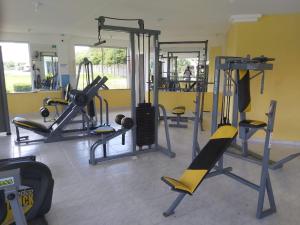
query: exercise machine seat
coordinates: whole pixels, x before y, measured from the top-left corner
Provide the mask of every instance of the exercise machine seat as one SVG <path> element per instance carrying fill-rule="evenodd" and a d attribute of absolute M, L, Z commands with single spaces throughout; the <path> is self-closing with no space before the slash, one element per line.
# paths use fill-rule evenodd
<path fill-rule="evenodd" d="M 185 112 L 185 107 L 183 106 L 178 106 L 172 109 L 172 114 L 179 115 L 183 115 Z"/>
<path fill-rule="evenodd" d="M 48 106 L 57 105 L 68 105 L 69 103 L 69 101 L 64 99 L 55 98 L 51 99 L 52 98 L 48 99 L 46 103 Z"/>
<path fill-rule="evenodd" d="M 107 126 L 102 126 L 104 127 L 99 127 L 91 132 L 91 133 L 96 135 L 105 134 L 111 133 L 115 132 L 115 129 L 113 127 Z"/>
<path fill-rule="evenodd" d="M 33 131 L 40 133 L 44 133 L 47 134 L 51 132 L 51 130 L 42 124 L 29 120 L 26 119 L 21 117 L 15 117 L 12 121 L 12 123 L 16 125 L 17 127 L 21 127 L 21 128 Z"/>
<path fill-rule="evenodd" d="M 256 129 L 265 127 L 268 125 L 265 122 L 256 120 L 244 120 L 239 122 L 239 126 L 247 128 L 258 128 Z"/>
<path fill-rule="evenodd" d="M 172 190 L 192 195 L 197 188 L 201 183 L 209 172 L 215 165 L 237 135 L 238 131 L 235 127 L 229 125 L 225 125 L 218 128 L 216 132 L 213 134 L 208 142 L 178 180 L 176 179 L 164 176 L 160 179 L 172 188 Z"/>

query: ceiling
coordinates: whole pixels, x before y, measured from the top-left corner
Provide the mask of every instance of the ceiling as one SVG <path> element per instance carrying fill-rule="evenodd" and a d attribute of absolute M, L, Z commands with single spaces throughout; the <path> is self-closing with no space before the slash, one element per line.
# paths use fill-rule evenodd
<path fill-rule="evenodd" d="M 265 15 L 270 14 L 287 13 L 300 12 L 300 0 L 104 0 L 17 0 L 0 0 L 0 31 L 11 32 L 20 32 L 64 34 L 70 34 L 79 36 L 94 37 L 98 36 L 96 30 L 97 26 L 95 18 L 101 15 L 106 16 L 126 18 L 143 18 L 145 21 L 145 28 L 158 29 L 162 31 L 161 40 L 197 40 L 215 37 L 216 38 L 225 34 L 229 24 L 228 20 L 231 15 L 242 14 L 253 14 L 260 13 Z"/>

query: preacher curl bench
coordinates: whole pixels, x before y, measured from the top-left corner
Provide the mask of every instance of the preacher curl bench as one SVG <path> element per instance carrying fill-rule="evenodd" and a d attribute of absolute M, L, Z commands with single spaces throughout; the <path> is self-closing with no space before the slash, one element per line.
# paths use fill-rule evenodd
<path fill-rule="evenodd" d="M 223 155 L 228 148 L 232 144 L 238 133 L 238 131 L 236 127 L 229 125 L 221 125 L 211 137 L 209 141 L 195 158 L 189 166 L 178 180 L 170 177 L 163 176 L 162 179 L 166 184 L 170 186 L 173 191 L 179 192 L 179 194 L 167 211 L 162 214 L 167 217 L 174 214 L 175 210 L 185 196 L 187 194 L 192 195 L 200 185 L 204 179 L 223 174 L 257 191 L 258 193 L 258 202 L 257 206 L 256 217 L 260 219 L 276 212 L 276 206 L 267 164 L 270 156 L 270 148 L 264 148 L 263 163 L 260 176 L 260 183 L 256 184 L 232 172 L 232 168 L 230 167 L 223 168 Z M 265 204 L 265 195 L 268 195 L 269 208 L 265 209 L 263 208 L 268 204 Z M 213 168 L 215 170 L 210 172 Z"/>

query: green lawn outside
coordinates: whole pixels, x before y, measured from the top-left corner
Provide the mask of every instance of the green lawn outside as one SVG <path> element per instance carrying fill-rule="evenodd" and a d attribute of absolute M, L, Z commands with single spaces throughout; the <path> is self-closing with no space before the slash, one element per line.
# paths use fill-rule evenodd
<path fill-rule="evenodd" d="M 15 71 L 7 71 L 5 72 L 5 76 L 6 86 L 7 92 L 11 93 L 14 92 L 14 85 L 17 84 L 22 84 L 31 85 L 31 73 L 29 72 Z M 104 75 L 108 77 L 108 82 L 107 80 L 106 84 L 110 89 L 126 89 L 128 88 L 127 79 L 123 77 L 117 77 L 111 74 Z M 79 82 L 79 89 L 82 89 L 82 84 L 83 80 L 81 79 Z"/>
<path fill-rule="evenodd" d="M 13 71 L 5 71 L 5 78 L 6 88 L 7 92 L 14 92 L 14 84 L 22 84 L 31 85 L 31 72 Z"/>

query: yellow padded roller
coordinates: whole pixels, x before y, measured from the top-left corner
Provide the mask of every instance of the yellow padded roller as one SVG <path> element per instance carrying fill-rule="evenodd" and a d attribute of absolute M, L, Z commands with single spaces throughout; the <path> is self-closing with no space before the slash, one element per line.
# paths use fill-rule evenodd
<path fill-rule="evenodd" d="M 52 105 L 56 104 L 63 105 L 68 105 L 69 103 L 69 101 L 64 99 L 55 98 L 53 99 L 48 99 L 46 103 L 48 105 Z"/>

